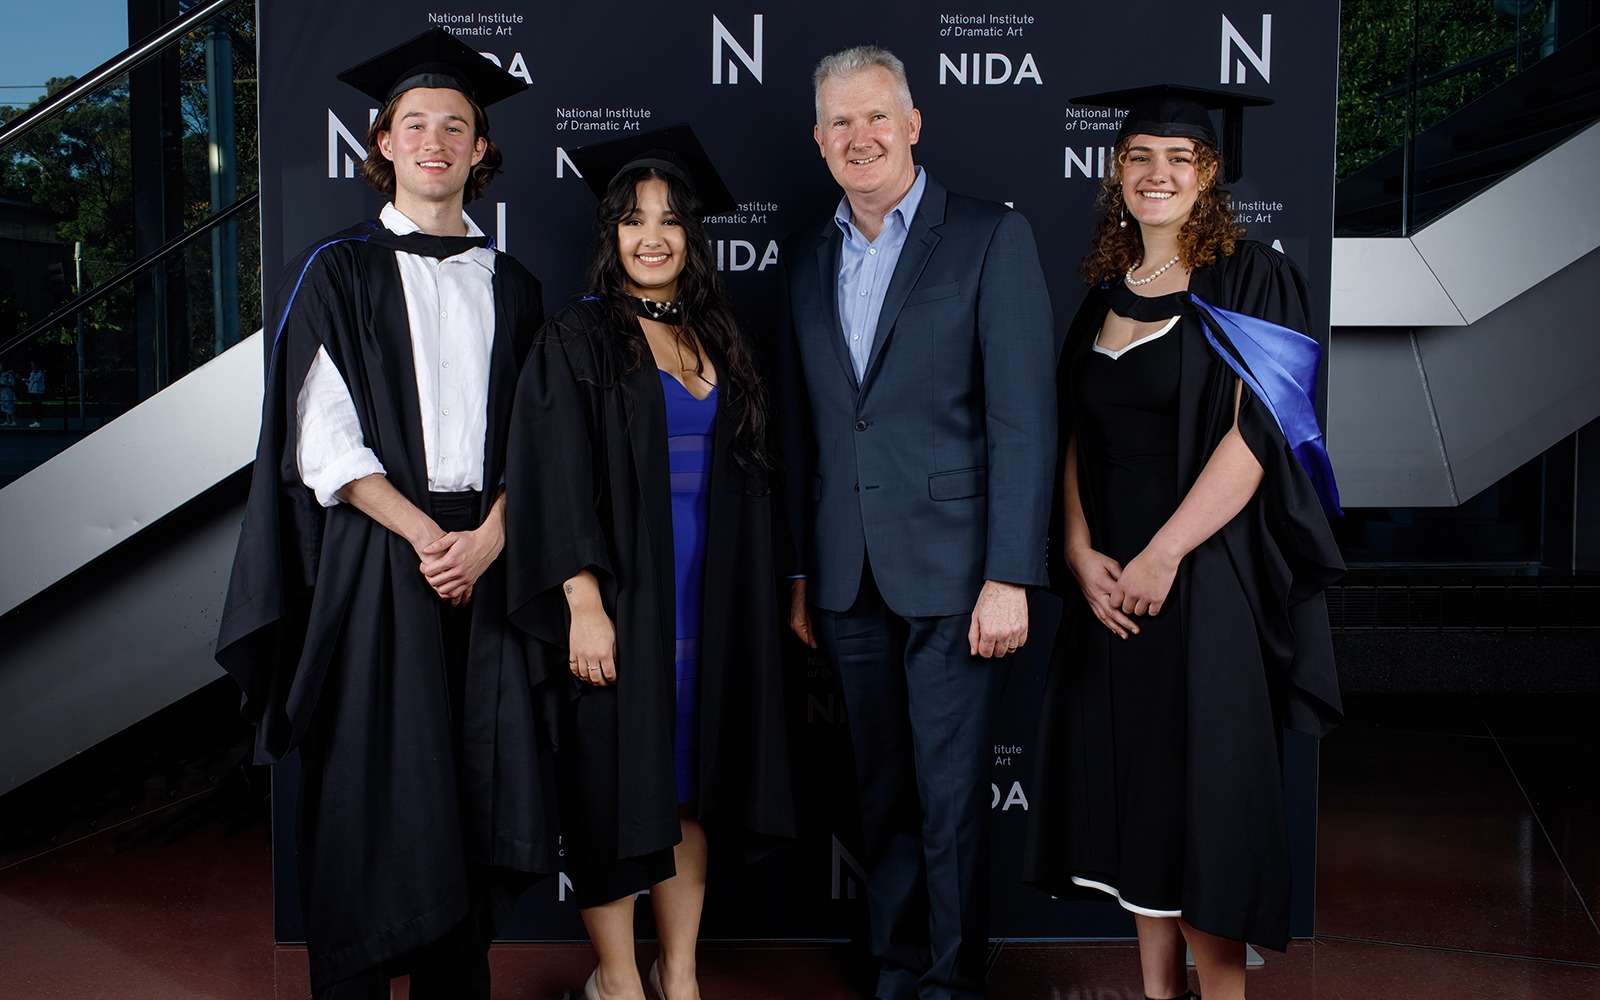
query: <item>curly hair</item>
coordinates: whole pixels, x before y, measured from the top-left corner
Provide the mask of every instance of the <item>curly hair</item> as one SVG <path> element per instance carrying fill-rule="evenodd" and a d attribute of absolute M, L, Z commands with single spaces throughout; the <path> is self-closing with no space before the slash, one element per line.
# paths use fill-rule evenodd
<path fill-rule="evenodd" d="M 733 317 L 703 223 L 704 211 L 697 193 L 680 178 L 654 167 L 639 167 L 622 171 L 612 179 L 598 207 L 595 243 L 584 285 L 600 302 L 611 329 L 619 332 L 624 372 L 637 371 L 651 355 L 628 284 L 618 239 L 618 225 L 638 209 L 637 184 L 657 178 L 667 183 L 668 203 L 685 235 L 685 264 L 678 277 L 675 301 L 686 325 L 675 330 L 680 344 L 695 354 L 697 374 L 705 371 L 701 343 L 709 344 L 725 364 L 718 384 L 723 400 L 739 402 L 739 417 L 731 450 L 738 466 L 757 482 L 764 482 L 776 470 L 766 444 L 769 407 L 766 389 L 758 371 L 755 355 Z"/>
<path fill-rule="evenodd" d="M 1211 181 L 1198 193 L 1189 217 L 1180 230 L 1178 237 L 1180 262 L 1188 270 L 1215 264 L 1219 256 L 1231 256 L 1246 230 L 1234 220 L 1228 208 L 1232 193 L 1221 181 L 1220 159 L 1216 150 L 1206 143 L 1195 140 L 1195 168 L 1202 177 L 1211 172 Z M 1120 173 L 1133 136 L 1125 136 L 1117 142 L 1111 170 L 1103 180 L 1095 203 L 1104 210 L 1093 237 L 1090 250 L 1081 263 L 1080 274 L 1087 285 L 1120 279 L 1143 259 L 1143 243 L 1138 225 L 1120 226 L 1126 215 Z"/>
<path fill-rule="evenodd" d="M 366 138 L 368 149 L 367 156 L 361 167 L 362 177 L 386 197 L 394 198 L 396 187 L 394 164 L 383 153 L 379 146 L 379 135 L 391 131 L 398 103 L 410 91 L 405 91 L 389 100 L 370 125 Z M 463 204 L 470 203 L 480 196 L 491 181 L 500 171 L 503 160 L 502 152 L 489 136 L 489 123 L 485 112 L 477 102 L 462 93 L 473 113 L 474 139 L 481 138 L 487 140 L 486 150 L 481 160 L 471 168 L 463 193 Z"/>

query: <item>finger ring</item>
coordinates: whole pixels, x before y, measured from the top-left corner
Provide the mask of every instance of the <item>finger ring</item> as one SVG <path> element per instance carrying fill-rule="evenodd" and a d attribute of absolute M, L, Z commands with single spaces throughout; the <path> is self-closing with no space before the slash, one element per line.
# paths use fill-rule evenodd
<path fill-rule="evenodd" d="M 1010 650 L 1015 650 L 1019 648 L 1019 646 L 1017 645 L 1009 645 L 1007 648 Z"/>
<path fill-rule="evenodd" d="M 574 665 L 578 662 L 576 658 L 570 658 L 568 662 Z"/>

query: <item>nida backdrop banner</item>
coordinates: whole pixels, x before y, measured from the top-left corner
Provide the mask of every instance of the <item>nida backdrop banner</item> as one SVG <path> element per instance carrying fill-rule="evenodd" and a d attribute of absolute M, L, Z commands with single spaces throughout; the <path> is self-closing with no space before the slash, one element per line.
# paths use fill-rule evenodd
<path fill-rule="evenodd" d="M 499 248 L 519 258 L 543 282 L 547 313 L 574 296 L 592 244 L 595 201 L 567 154 L 582 145 L 681 121 L 692 124 L 740 204 L 707 227 L 738 316 L 763 350 L 775 335 L 780 247 L 787 234 L 832 212 L 840 197 L 813 140 L 812 68 L 828 52 L 868 41 L 885 46 L 902 58 L 923 124 L 914 159 L 950 190 L 1010 204 L 1030 221 L 1050 288 L 1059 340 L 1085 292 L 1077 273 L 1096 214 L 1093 204 L 1118 125 L 1117 112 L 1070 105 L 1073 95 L 1162 82 L 1238 90 L 1277 102 L 1245 113 L 1245 175 L 1232 187 L 1235 211 L 1251 237 L 1277 246 L 1296 260 L 1311 281 L 1313 335 L 1327 344 L 1338 32 L 1338 0 L 1256 3 L 1155 0 L 1139 5 L 828 0 L 780 5 L 694 0 L 674 4 L 394 1 L 380 5 L 354 0 L 258 0 L 262 256 L 268 317 L 279 269 L 317 238 L 378 214 L 384 200 L 359 177 L 374 102 L 334 78 L 338 72 L 429 27 L 444 26 L 531 86 L 490 109 L 491 136 L 505 153 L 504 171 L 468 211 Z M 827 659 L 790 644 L 790 724 L 802 836 L 749 870 L 720 864 L 714 850 L 704 937 L 850 939 L 864 928 L 864 882 L 857 845 L 853 776 L 842 700 Z M 1030 803 L 1051 791 L 1032 786 L 1033 742 L 1043 676 L 1060 610 L 1053 596 L 1036 597 L 1031 641 L 1011 668 L 993 749 L 993 934 L 1001 939 L 1131 936 L 1132 920 L 1114 903 L 1063 902 L 1017 883 L 1022 836 Z M 1288 801 L 1295 859 L 1294 934 L 1311 934 L 1316 788 L 1316 744 L 1291 732 L 1286 738 Z M 505 935 L 508 939 L 555 940 L 584 937 L 566 880 L 558 873 L 532 889 Z M 280 766 L 274 798 L 278 937 L 285 942 L 301 938 L 292 849 L 294 766 Z"/>

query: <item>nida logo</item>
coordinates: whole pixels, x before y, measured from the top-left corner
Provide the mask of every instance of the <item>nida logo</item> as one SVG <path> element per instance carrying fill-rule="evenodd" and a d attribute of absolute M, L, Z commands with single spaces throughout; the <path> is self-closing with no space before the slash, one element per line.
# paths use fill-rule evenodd
<path fill-rule="evenodd" d="M 327 115 L 327 178 L 355 178 L 358 166 L 367 157 L 367 149 L 364 137 L 372 122 L 377 116 L 379 109 L 369 109 L 368 121 L 360 130 L 360 135 L 345 124 L 330 108 Z"/>
<path fill-rule="evenodd" d="M 1004 53 L 975 53 L 958 53 L 954 58 L 949 53 L 939 53 L 939 84 L 943 86 L 953 82 L 959 85 L 1021 85 L 1025 80 L 1042 86 L 1042 80 L 1033 55 L 1029 53 L 1024 54 L 1019 63 L 1014 64 L 1011 56 Z"/>
<path fill-rule="evenodd" d="M 763 67 L 763 27 L 764 15 L 759 13 L 752 16 L 751 43 L 748 50 L 737 40 L 718 17 L 712 15 L 712 84 L 723 85 L 725 69 L 727 85 L 737 85 L 740 81 L 740 63 L 746 68 L 757 83 L 762 83 Z"/>
<path fill-rule="evenodd" d="M 1114 146 L 1096 146 L 1090 145 L 1079 148 L 1065 147 L 1064 178 L 1072 178 L 1076 174 L 1086 177 L 1104 178 L 1107 174 L 1108 163 L 1114 154 Z"/>
<path fill-rule="evenodd" d="M 831 898 L 835 900 L 854 899 L 865 896 L 866 878 L 863 867 L 836 836 L 831 836 Z"/>
<path fill-rule="evenodd" d="M 1219 82 L 1223 84 L 1244 84 L 1246 80 L 1246 60 L 1258 72 L 1264 82 L 1270 83 L 1271 69 L 1271 40 L 1272 14 L 1262 14 L 1261 20 L 1260 38 L 1257 46 L 1251 46 L 1225 14 L 1221 19 L 1220 68 Z"/>

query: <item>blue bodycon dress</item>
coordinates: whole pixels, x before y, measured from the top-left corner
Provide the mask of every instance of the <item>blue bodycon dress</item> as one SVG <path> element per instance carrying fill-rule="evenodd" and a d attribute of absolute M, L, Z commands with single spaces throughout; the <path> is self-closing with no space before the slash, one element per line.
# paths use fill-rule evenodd
<path fill-rule="evenodd" d="M 695 798 L 698 763 L 698 668 L 702 597 L 708 515 L 708 495 L 713 449 L 713 438 L 718 396 L 715 389 L 704 399 L 697 399 L 676 379 L 663 370 L 661 379 L 665 402 L 670 474 L 676 593 L 676 720 L 674 730 L 674 760 L 678 801 L 683 804 Z"/>

